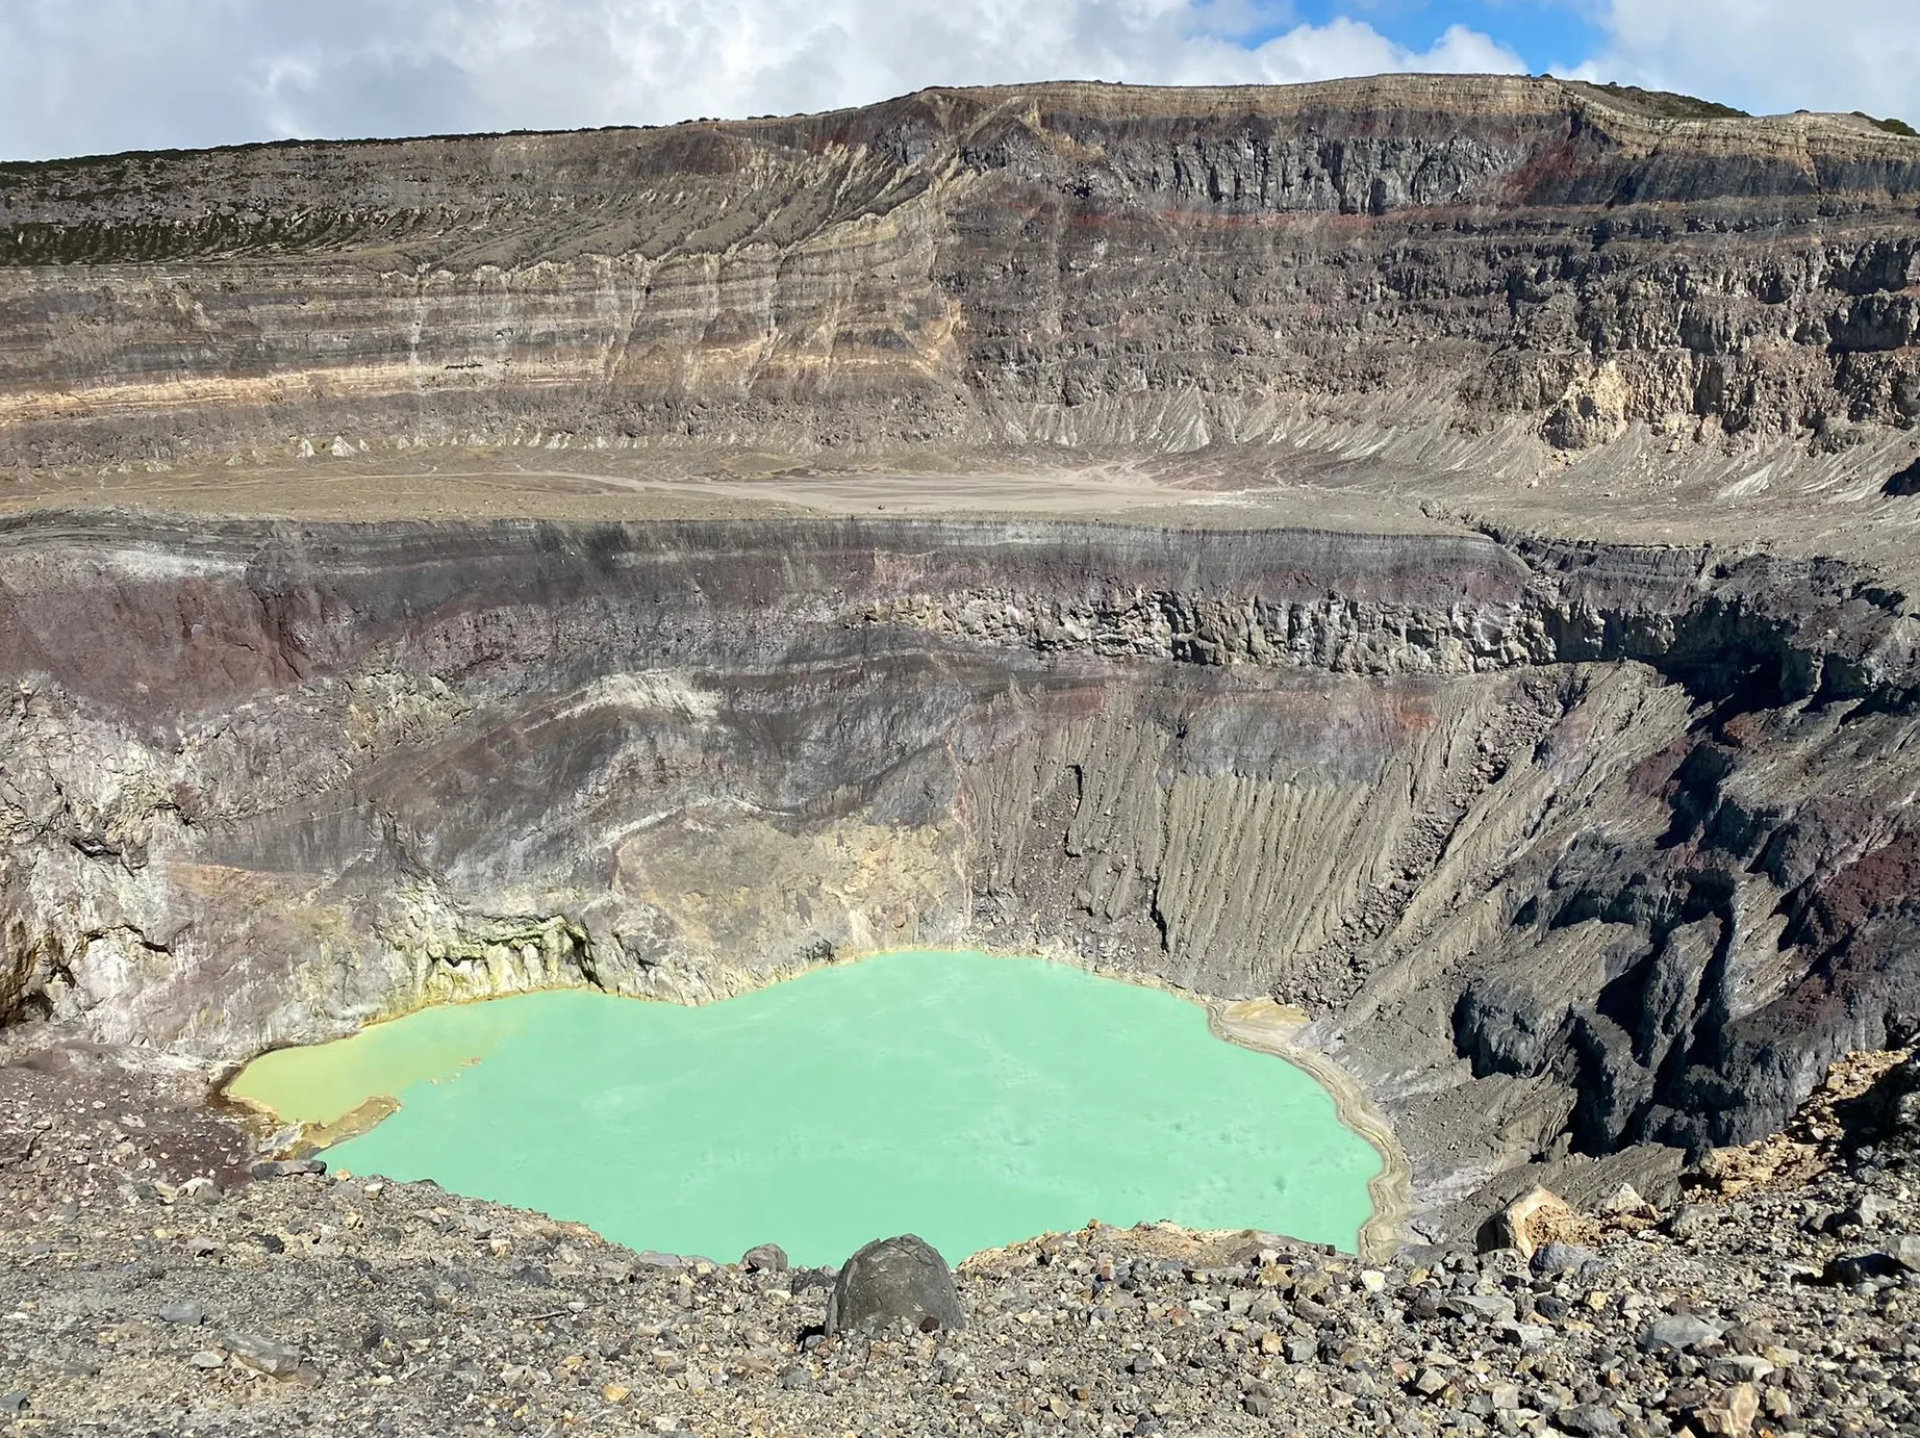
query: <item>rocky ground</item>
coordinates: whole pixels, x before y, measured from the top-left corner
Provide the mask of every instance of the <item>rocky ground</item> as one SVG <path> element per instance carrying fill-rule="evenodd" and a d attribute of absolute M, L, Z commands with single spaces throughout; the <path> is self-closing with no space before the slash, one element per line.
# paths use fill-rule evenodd
<path fill-rule="evenodd" d="M 754 1265 L 628 1252 L 576 1226 L 410 1184 L 332 1174 L 252 1175 L 242 1128 L 196 1103 L 191 1081 L 124 1067 L 97 1050 L 0 1067 L 0 1423 L 16 1434 L 531 1433 L 558 1434 L 1302 1433 L 1851 1434 L 1914 1432 L 1920 1425 L 1920 1058 L 1841 1073 L 1787 1136 L 1702 1166 L 1687 1204 L 1660 1215 L 1620 1195 L 1610 1211 L 1524 1225 L 1534 1254 L 1472 1242 L 1410 1249 L 1380 1268 L 1269 1235 L 1094 1227 L 968 1258 L 957 1275 L 963 1330 L 823 1333 L 832 1276 L 758 1253 Z"/>

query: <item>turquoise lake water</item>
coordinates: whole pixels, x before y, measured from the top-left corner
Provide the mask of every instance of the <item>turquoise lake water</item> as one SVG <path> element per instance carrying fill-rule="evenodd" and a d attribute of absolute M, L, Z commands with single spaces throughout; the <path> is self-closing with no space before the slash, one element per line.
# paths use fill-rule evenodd
<path fill-rule="evenodd" d="M 947 952 L 900 952 L 812 971 L 766 989 L 697 1009 L 566 990 L 424 1011 L 336 1043 L 266 1055 L 233 1086 L 291 1119 L 332 1120 L 375 1093 L 398 1097 L 400 1112 L 327 1152 L 335 1167 L 404 1180 L 431 1178 L 447 1189 L 580 1221 L 623 1245 L 732 1260 L 754 1243 L 779 1242 L 799 1264 L 839 1263 L 870 1238 L 913 1231 L 955 1262 L 971 1251 L 1097 1220 L 1121 1226 L 1165 1218 L 1192 1228 L 1263 1228 L 1352 1249 L 1370 1212 L 1367 1184 L 1381 1166 L 1376 1150 L 1338 1122 L 1330 1095 L 1300 1069 L 1214 1038 L 1200 1008 L 1177 997 L 1050 962 Z"/>

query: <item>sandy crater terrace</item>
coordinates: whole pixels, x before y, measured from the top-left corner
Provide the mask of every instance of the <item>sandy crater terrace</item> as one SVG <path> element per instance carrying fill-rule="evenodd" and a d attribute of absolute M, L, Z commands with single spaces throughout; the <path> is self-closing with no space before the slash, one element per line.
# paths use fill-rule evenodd
<path fill-rule="evenodd" d="M 1398 1166 L 1397 1238 L 1446 1245 L 1537 1184 L 1588 1208 L 1629 1184 L 1664 1208 L 1704 1155 L 1780 1132 L 1840 1060 L 1920 1036 L 1920 621 L 1920 144 L 1856 115 L 1728 116 L 1683 97 L 1541 79 L 1408 77 L 1270 89 L 1162 90 L 1087 84 L 934 91 L 834 114 L 632 130 L 248 147 L 0 165 L 0 1014 L 14 1095 L 149 1094 L 172 1147 L 132 1137 L 84 1170 L 90 1207 L 146 1181 L 242 1180 L 254 1138 L 198 1097 L 253 1056 L 438 1003 L 555 987 L 705 1003 L 852 957 L 912 947 L 1045 955 L 1190 994 L 1257 1027 L 1330 1085 Z M 22 1222 L 63 1198 L 63 1180 L 22 1160 Z"/>

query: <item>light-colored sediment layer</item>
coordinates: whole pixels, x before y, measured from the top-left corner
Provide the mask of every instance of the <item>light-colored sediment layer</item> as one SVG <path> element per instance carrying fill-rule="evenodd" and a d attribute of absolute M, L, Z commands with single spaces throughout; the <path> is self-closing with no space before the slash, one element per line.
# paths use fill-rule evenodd
<path fill-rule="evenodd" d="M 1370 1262 L 1387 1262 L 1403 1240 L 1412 1206 L 1412 1172 L 1410 1162 L 1384 1118 L 1356 1081 L 1325 1054 L 1295 1041 L 1309 1020 L 1303 1012 L 1261 997 L 1236 1001 L 1205 1000 L 1210 1030 L 1220 1039 L 1281 1058 L 1302 1069 L 1332 1095 L 1340 1122 L 1374 1147 L 1382 1159 L 1382 1169 L 1368 1185 L 1374 1214 L 1361 1229 L 1358 1246 L 1361 1257 Z"/>
<path fill-rule="evenodd" d="M 0 477 L 0 513 L 51 508 L 335 521 L 423 518 L 531 518 L 596 521 L 827 516 L 945 516 L 1086 518 L 1198 528 L 1298 527 L 1367 534 L 1454 535 L 1472 532 L 1463 521 L 1426 513 L 1418 501 L 1389 494 L 1348 495 L 1335 488 L 1279 483 L 1269 470 L 1282 456 L 1257 452 L 1209 463 L 1043 450 L 965 451 L 875 457 L 795 455 L 711 446 L 548 452 L 531 445 L 449 446 L 310 459 L 262 458 L 234 465 L 122 466 L 102 472 L 72 470 Z"/>

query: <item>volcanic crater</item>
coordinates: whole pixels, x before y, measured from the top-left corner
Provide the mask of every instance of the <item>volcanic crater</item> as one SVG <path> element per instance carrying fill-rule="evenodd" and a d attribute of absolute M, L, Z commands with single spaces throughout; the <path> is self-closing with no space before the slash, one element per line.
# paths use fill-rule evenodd
<path fill-rule="evenodd" d="M 563 986 L 699 1003 L 885 948 L 966 947 L 1041 955 L 1290 1015 L 1285 1042 L 1392 1132 L 1410 1176 L 1401 1238 L 1445 1242 L 1536 1184 L 1588 1205 L 1629 1183 L 1664 1205 L 1693 1159 L 1779 1131 L 1845 1054 L 1910 1045 L 1919 1031 L 1920 634 L 1911 597 L 1920 411 L 1920 144 L 1853 116 L 1699 116 L 1647 96 L 1548 79 L 1402 77 L 1289 88 L 1179 91 L 1081 84 L 932 92 L 829 115 L 590 133 L 268 146 L 0 166 L 0 563 L 0 1017 L 21 1063 L 59 1048 L 222 1079 L 253 1055 L 436 1003 Z"/>

